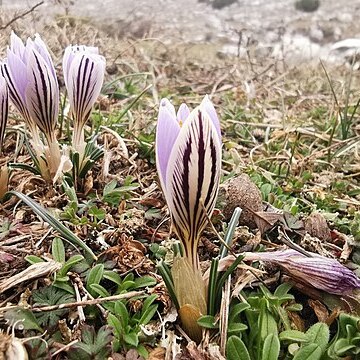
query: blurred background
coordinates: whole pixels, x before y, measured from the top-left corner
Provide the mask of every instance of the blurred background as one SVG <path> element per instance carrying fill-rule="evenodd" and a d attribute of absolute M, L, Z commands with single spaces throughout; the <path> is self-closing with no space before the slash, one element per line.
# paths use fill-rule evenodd
<path fill-rule="evenodd" d="M 44 22 L 49 22 L 52 18 L 73 17 L 94 24 L 111 37 L 120 39 L 130 37 L 139 39 L 155 37 L 165 44 L 194 44 L 194 54 L 214 54 L 218 57 L 225 55 L 245 56 L 256 59 L 270 57 L 284 60 L 288 63 L 296 63 L 300 61 L 320 58 L 334 62 L 341 62 L 352 57 L 356 48 L 360 46 L 360 23 L 356 17 L 360 12 L 360 4 L 359 0 L 234 0 L 88 0 L 2 0 L 2 7 L 10 20 L 10 14 L 21 14 L 36 7 L 30 14 L 35 31 L 39 31 Z"/>

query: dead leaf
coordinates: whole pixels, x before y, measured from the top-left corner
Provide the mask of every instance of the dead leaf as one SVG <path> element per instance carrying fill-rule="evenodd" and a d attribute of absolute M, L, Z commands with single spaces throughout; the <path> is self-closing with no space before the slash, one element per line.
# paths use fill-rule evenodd
<path fill-rule="evenodd" d="M 163 360 L 165 359 L 165 355 L 166 351 L 164 348 L 158 347 L 154 349 L 149 353 L 148 360 Z"/>
<path fill-rule="evenodd" d="M 326 322 L 329 316 L 328 310 L 325 305 L 318 300 L 314 300 L 310 299 L 308 301 L 309 306 L 313 309 L 317 317 L 319 322 Z"/>
<path fill-rule="evenodd" d="M 269 230 L 274 227 L 274 226 L 283 216 L 283 214 L 281 213 L 267 212 L 261 211 L 259 212 L 255 212 L 254 215 L 254 220 L 261 234 L 265 233 Z"/>

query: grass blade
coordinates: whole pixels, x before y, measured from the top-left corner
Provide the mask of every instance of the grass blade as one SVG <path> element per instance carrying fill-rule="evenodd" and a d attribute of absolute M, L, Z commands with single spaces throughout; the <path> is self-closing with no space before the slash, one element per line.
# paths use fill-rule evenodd
<path fill-rule="evenodd" d="M 42 206 L 26 195 L 15 191 L 9 191 L 7 194 L 16 196 L 22 201 L 32 208 L 32 210 L 46 222 L 50 225 L 64 238 L 70 242 L 73 246 L 78 246 L 84 250 L 92 259 L 96 260 L 97 258 L 95 254 L 92 251 L 85 243 L 53 216 L 44 208 Z"/>

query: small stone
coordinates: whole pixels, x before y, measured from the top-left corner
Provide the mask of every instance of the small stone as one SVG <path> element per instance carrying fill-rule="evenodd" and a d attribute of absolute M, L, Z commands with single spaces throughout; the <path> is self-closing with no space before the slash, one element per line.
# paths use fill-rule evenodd
<path fill-rule="evenodd" d="M 299 10 L 306 12 L 313 12 L 317 10 L 319 8 L 320 4 L 320 0 L 298 0 L 297 2 L 296 0 L 295 7 L 298 11 Z"/>

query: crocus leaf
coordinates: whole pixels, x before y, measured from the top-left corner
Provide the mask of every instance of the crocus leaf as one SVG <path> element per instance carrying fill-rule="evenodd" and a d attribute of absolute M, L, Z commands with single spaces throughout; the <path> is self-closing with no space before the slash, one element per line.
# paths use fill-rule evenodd
<path fill-rule="evenodd" d="M 33 211 L 45 221 L 49 223 L 55 230 L 59 232 L 60 235 L 66 239 L 75 246 L 81 247 L 92 259 L 96 259 L 96 257 L 92 250 L 79 238 L 75 234 L 62 224 L 59 220 L 54 217 L 44 208 L 32 199 L 26 195 L 15 191 L 10 191 L 6 194 L 16 196 L 25 203 L 30 206 Z"/>

